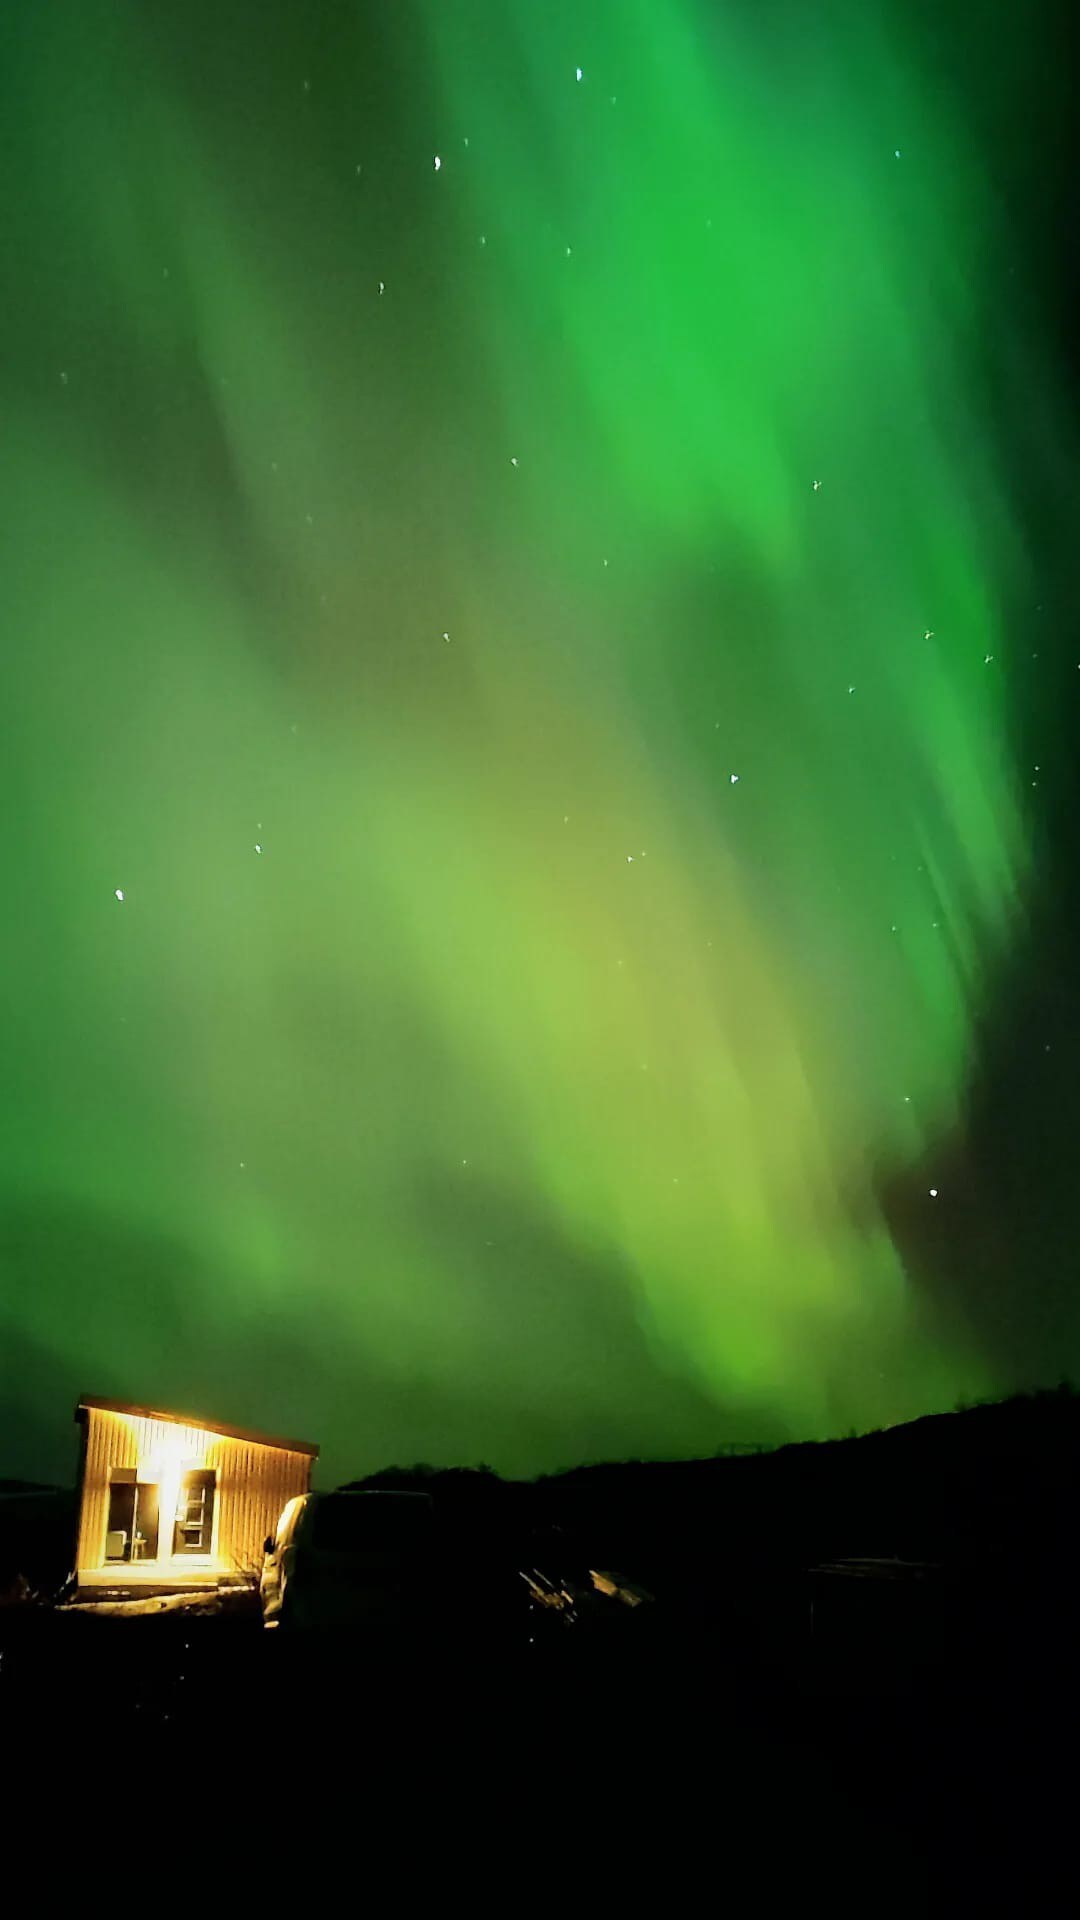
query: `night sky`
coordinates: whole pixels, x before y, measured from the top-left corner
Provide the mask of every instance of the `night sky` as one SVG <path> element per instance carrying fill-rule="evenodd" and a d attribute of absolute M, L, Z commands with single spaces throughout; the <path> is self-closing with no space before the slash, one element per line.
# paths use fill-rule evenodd
<path fill-rule="evenodd" d="M 0 18 L 3 939 L 0 1212 L 0 1473 L 69 1478 L 80 1389 L 317 1439 L 329 1480 L 390 1462 L 488 1462 L 507 1472 L 848 1432 L 1080 1372 L 1076 1165 L 1080 1126 L 1076 366 L 1069 361 L 1075 163 L 1068 128 L 1073 61 L 1053 7 L 832 0 L 108 0 L 9 0 Z"/>

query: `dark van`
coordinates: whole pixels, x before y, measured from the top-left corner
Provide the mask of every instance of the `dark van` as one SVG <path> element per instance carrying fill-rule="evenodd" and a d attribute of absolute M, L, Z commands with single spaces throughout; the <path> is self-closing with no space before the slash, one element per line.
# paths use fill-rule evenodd
<path fill-rule="evenodd" d="M 433 1610 L 438 1571 L 433 1500 L 427 1493 L 384 1490 L 359 1490 L 300 1495 L 287 1502 L 274 1536 L 267 1539 L 259 1590 L 266 1628 L 325 1629 L 374 1627 L 393 1628 L 419 1624 Z"/>

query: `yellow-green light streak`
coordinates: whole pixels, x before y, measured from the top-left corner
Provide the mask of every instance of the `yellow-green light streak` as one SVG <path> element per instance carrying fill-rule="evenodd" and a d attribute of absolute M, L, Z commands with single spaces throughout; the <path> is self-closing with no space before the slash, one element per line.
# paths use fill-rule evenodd
<path fill-rule="evenodd" d="M 4 502 L 17 647 L 3 746 L 20 801 L 4 976 L 15 1023 L 5 1168 L 31 1244 L 62 1203 L 98 1245 L 91 1307 L 75 1259 L 50 1253 L 7 1309 L 19 1338 L 103 1392 L 235 1401 L 222 1415 L 316 1432 L 343 1466 L 420 1455 L 532 1469 L 599 1453 L 668 1451 L 894 1419 L 996 1384 L 972 1337 L 914 1294 L 880 1196 L 955 1126 L 991 971 L 1008 945 L 1028 866 L 1009 735 L 1006 606 L 1024 581 L 1005 462 L 986 419 L 975 343 L 991 297 L 982 249 L 994 215 L 954 101 L 928 94 L 885 9 L 716 9 L 681 0 L 455 2 L 376 28 L 363 10 L 275 16 L 254 61 L 238 22 L 206 22 L 208 66 L 193 66 L 164 23 L 62 7 L 63 33 L 27 29 L 10 63 L 21 186 L 9 212 L 22 296 L 3 323 L 27 379 L 8 407 Z"/>

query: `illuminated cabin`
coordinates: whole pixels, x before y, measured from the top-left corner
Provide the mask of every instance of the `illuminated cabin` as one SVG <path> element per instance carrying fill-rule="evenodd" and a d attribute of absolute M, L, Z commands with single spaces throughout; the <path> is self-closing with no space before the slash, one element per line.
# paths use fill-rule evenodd
<path fill-rule="evenodd" d="M 83 1428 L 79 1470 L 76 1578 L 78 1588 L 161 1588 L 179 1590 L 244 1583 L 261 1570 L 264 1539 L 274 1532 L 287 1500 L 308 1490 L 317 1445 L 92 1396 L 83 1396 L 74 1415 Z"/>

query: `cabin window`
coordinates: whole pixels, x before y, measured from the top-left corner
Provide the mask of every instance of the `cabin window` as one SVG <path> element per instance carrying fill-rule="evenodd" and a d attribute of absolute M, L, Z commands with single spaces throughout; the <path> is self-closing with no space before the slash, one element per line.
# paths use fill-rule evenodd
<path fill-rule="evenodd" d="M 114 1469 L 110 1478 L 105 1560 L 110 1563 L 127 1563 L 156 1559 L 158 1550 L 159 1514 L 158 1489 L 156 1485 L 137 1482 L 135 1469 Z"/>
<path fill-rule="evenodd" d="M 177 1555 L 211 1555 L 211 1546 L 216 1477 L 214 1470 L 192 1469 L 183 1473 L 174 1529 L 173 1552 Z"/>

